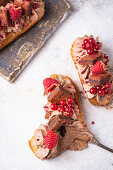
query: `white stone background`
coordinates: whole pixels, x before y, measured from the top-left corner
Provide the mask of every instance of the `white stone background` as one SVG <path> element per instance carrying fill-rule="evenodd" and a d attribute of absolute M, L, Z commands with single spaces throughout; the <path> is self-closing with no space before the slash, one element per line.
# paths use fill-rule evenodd
<path fill-rule="evenodd" d="M 54 73 L 61 74 L 65 74 L 71 77 L 78 86 L 80 91 L 82 88 L 78 76 L 77 71 L 75 70 L 73 62 L 70 55 L 70 48 L 72 43 L 76 37 L 81 36 L 85 34 L 92 34 L 96 37 L 97 35 L 103 43 L 102 51 L 108 55 L 109 55 L 110 61 L 111 66 L 113 67 L 113 0 L 86 0 L 82 1 L 78 0 L 70 0 L 73 9 L 70 16 L 66 20 L 56 31 L 37 55 L 13 84 L 11 84 L 5 80 L 0 76 L 0 170 L 57 170 L 55 169 L 64 170 L 113 170 L 113 154 L 106 151 L 92 144 L 88 145 L 88 148 L 81 151 L 67 151 L 57 158 L 52 160 L 42 161 L 36 158 L 33 154 L 28 146 L 28 139 L 32 136 L 34 131 L 39 125 L 39 124 L 44 122 L 44 114 L 43 107 L 46 102 L 45 98 L 43 96 L 43 87 L 42 85 L 43 79 L 49 76 Z M 89 129 L 96 137 L 99 141 L 108 146 L 113 148 L 113 110 L 108 110 L 103 107 L 96 107 L 92 105 L 85 99 L 81 96 L 81 101 L 83 109 L 83 113 L 85 121 Z M 93 120 L 95 123 L 94 125 L 90 125 Z"/>

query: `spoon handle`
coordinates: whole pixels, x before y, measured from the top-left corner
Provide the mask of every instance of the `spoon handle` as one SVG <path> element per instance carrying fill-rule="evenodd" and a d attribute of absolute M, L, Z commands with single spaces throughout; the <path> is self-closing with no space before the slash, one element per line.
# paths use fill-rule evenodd
<path fill-rule="evenodd" d="M 104 145 L 99 142 L 94 138 L 93 143 L 94 144 L 95 144 L 104 149 L 112 153 L 113 153 L 113 149 L 110 148 Z"/>

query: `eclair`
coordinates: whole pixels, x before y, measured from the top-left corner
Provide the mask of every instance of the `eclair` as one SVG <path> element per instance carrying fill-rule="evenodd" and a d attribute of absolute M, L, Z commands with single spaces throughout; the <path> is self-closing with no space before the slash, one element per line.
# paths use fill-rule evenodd
<path fill-rule="evenodd" d="M 108 104 L 111 100 L 113 96 L 113 81 L 112 83 L 113 77 L 111 73 L 110 68 L 110 67 L 108 64 L 109 59 L 107 55 L 99 51 L 101 50 L 102 44 L 97 37 L 95 40 L 94 37 L 92 35 L 90 36 L 85 35 L 85 36 L 81 38 L 77 38 L 72 45 L 71 50 L 71 55 L 76 68 L 78 72 L 79 77 L 85 93 L 86 98 L 88 98 L 89 102 L 94 105 L 104 106 Z"/>
<path fill-rule="evenodd" d="M 42 18 L 44 14 L 44 2 L 41 0 L 20 0 L 8 1 L 8 3 L 5 3 L 5 0 L 0 4 L 1 5 L 3 6 L 0 6 L 0 50 L 7 46 L 9 44 L 13 41 L 19 36 L 24 33 L 28 30 Z"/>
<path fill-rule="evenodd" d="M 29 145 L 36 157 L 43 160 L 57 157 L 59 155 L 67 150 L 72 150 L 79 151 L 87 147 L 88 143 L 92 143 L 93 137 L 93 136 L 88 130 L 85 124 L 84 123 L 80 104 L 77 90 L 76 86 L 72 80 L 68 77 L 67 76 L 59 75 L 54 74 L 48 78 L 44 79 L 43 83 L 44 87 L 44 95 L 45 95 L 47 99 L 47 103 L 44 107 L 45 113 L 45 117 L 47 120 L 47 124 L 45 125 L 41 124 L 38 129 L 35 130 L 34 134 L 30 140 L 29 141 Z"/>

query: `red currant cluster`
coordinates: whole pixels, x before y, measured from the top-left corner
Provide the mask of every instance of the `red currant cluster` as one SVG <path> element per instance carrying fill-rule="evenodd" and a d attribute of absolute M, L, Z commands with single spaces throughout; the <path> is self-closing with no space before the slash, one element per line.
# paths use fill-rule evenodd
<path fill-rule="evenodd" d="M 58 110 L 60 112 L 67 112 L 68 113 L 67 116 L 72 116 L 73 112 L 72 114 L 72 109 L 75 109 L 74 105 L 73 102 L 74 104 L 73 98 L 69 97 L 69 99 L 68 97 L 66 102 L 66 100 L 62 100 L 60 101 L 60 105 L 58 105 L 54 103 L 52 103 L 50 107 L 52 111 L 53 110 Z"/>
<path fill-rule="evenodd" d="M 90 91 L 91 94 L 96 94 L 97 93 L 101 96 L 107 95 L 111 93 L 110 87 L 111 89 L 112 80 L 109 84 L 109 82 L 107 83 L 102 87 L 101 85 L 97 85 L 97 86 L 91 88 Z"/>
<path fill-rule="evenodd" d="M 87 50 L 87 54 L 91 55 L 92 53 L 93 55 L 94 51 L 98 51 L 100 48 L 100 47 L 99 43 L 95 43 L 97 42 L 93 39 L 95 38 L 88 38 L 90 39 L 86 39 L 83 41 L 82 48 L 85 50 Z"/>

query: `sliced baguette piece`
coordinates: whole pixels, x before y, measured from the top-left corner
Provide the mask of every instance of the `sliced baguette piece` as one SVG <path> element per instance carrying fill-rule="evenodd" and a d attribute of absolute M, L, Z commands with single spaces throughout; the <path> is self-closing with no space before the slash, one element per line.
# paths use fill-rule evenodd
<path fill-rule="evenodd" d="M 101 103 L 97 101 L 97 99 L 95 95 L 93 98 L 88 98 L 89 102 L 94 105 L 99 106 L 105 106 L 110 103 L 111 100 L 113 96 L 113 93 L 111 93 L 111 95 L 106 96 L 106 100 L 101 101 Z M 77 57 L 75 54 L 76 42 L 77 38 L 72 45 L 70 52 L 71 52 L 72 59 L 75 65 L 75 67 L 77 70 L 78 71 L 78 69 L 76 65 L 76 61 Z M 78 72 L 79 78 L 83 87 L 84 83 L 85 84 L 84 80 L 82 79 L 80 73 Z M 88 38 L 88 36 L 84 35 L 86 36 L 83 37 Z M 89 36 L 89 37 L 93 37 L 94 36 Z"/>
<path fill-rule="evenodd" d="M 18 37 L 22 34 L 29 30 L 32 26 L 36 24 L 44 15 L 45 10 L 44 9 L 44 2 L 41 0 L 35 0 L 34 2 L 40 3 L 42 5 L 37 9 L 39 10 L 35 10 L 37 16 L 35 17 L 37 18 L 32 19 L 34 20 L 28 23 L 28 21 L 25 21 L 23 28 L 17 32 L 9 33 L 8 34 L 5 39 L 6 40 L 3 40 L 0 44 L 0 50 L 1 50 L 16 39 Z"/>

